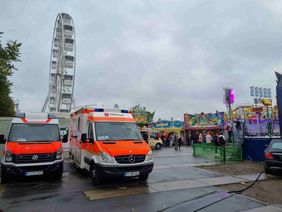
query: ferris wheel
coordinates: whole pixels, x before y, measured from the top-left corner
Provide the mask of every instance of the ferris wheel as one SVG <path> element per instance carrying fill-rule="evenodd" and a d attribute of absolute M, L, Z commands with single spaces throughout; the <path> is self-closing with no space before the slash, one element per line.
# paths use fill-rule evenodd
<path fill-rule="evenodd" d="M 42 109 L 42 112 L 49 112 L 70 113 L 73 103 L 73 97 L 75 77 L 76 54 L 75 35 L 75 31 L 74 24 L 73 20 L 71 16 L 65 13 L 59 13 L 56 19 L 53 34 L 50 62 L 49 79 L 49 89 L 48 94 Z"/>

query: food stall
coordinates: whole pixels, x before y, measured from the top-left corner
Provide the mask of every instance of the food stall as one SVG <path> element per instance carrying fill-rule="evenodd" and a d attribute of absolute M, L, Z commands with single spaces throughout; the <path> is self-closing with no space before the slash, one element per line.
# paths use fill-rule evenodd
<path fill-rule="evenodd" d="M 204 137 L 209 131 L 211 135 L 223 131 L 224 127 L 224 122 L 225 116 L 224 112 L 215 112 L 217 113 L 213 113 L 187 114 L 189 113 L 184 114 L 184 124 L 186 139 L 188 143 L 189 144 L 193 142 L 197 142 L 198 138 L 198 134 L 202 133 Z"/>
<path fill-rule="evenodd" d="M 182 134 L 183 132 L 184 134 L 183 125 L 184 125 L 183 121 L 177 120 L 158 120 L 158 121 L 153 123 L 152 126 L 153 130 L 159 132 L 160 136 L 164 142 L 167 141 L 168 137 L 171 133 L 173 133 L 177 136 Z"/>

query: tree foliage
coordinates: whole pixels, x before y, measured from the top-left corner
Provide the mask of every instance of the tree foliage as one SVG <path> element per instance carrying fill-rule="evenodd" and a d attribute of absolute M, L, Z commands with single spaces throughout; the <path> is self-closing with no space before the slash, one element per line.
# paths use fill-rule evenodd
<path fill-rule="evenodd" d="M 15 62 L 19 62 L 20 61 L 19 56 L 20 58 L 20 48 L 21 44 L 16 41 L 8 41 L 4 47 L 2 44 L 0 39 L 0 116 L 12 116 L 15 114 L 15 110 L 14 103 L 11 97 L 10 96 L 12 83 L 9 79 L 9 77 L 13 75 L 15 69 L 16 70 L 17 70 L 15 66 L 14 65 Z M 3 33 L 0 32 L 0 38 Z"/>

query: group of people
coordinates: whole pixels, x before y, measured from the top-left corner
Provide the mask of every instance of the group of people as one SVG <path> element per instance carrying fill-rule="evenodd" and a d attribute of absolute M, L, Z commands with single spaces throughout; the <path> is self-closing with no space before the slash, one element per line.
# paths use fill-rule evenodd
<path fill-rule="evenodd" d="M 205 134 L 204 135 L 201 131 L 198 136 L 197 143 L 214 143 L 215 146 L 218 146 L 225 145 L 226 141 L 225 137 L 222 132 L 218 133 L 211 134 L 213 133 L 208 132 Z"/>
<path fill-rule="evenodd" d="M 175 148 L 175 150 L 180 150 L 181 146 L 184 142 L 184 138 L 183 134 L 179 135 L 181 134 L 177 135 L 176 133 L 172 132 L 170 133 L 169 133 L 167 137 L 163 137 L 162 139 L 165 145 L 165 146 L 169 147 L 170 146 L 174 146 Z"/>
<path fill-rule="evenodd" d="M 198 136 L 196 133 L 196 137 L 192 138 L 193 141 L 197 143 L 212 143 L 216 146 L 222 146 L 226 144 L 226 139 L 222 132 L 209 132 L 203 131 L 198 134 Z M 185 143 L 184 136 L 181 132 L 181 134 L 173 133 L 175 132 L 171 132 L 165 136 L 165 134 L 158 133 L 158 137 L 163 141 L 164 145 L 164 146 L 169 147 L 174 146 L 175 150 L 180 150 L 181 146 Z"/>

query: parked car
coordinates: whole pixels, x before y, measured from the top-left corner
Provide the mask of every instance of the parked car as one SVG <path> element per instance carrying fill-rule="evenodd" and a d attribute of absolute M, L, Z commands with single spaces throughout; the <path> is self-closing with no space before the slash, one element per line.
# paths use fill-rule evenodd
<path fill-rule="evenodd" d="M 264 165 L 265 171 L 267 174 L 271 174 L 282 173 L 282 139 L 272 139 L 270 143 L 267 147 L 264 153 L 265 160 Z"/>
<path fill-rule="evenodd" d="M 150 148 L 159 150 L 159 148 L 160 150 L 163 144 L 163 141 L 158 137 L 157 132 L 155 132 L 148 128 L 144 130 L 144 129 L 140 131 L 145 141 L 149 144 Z"/>

